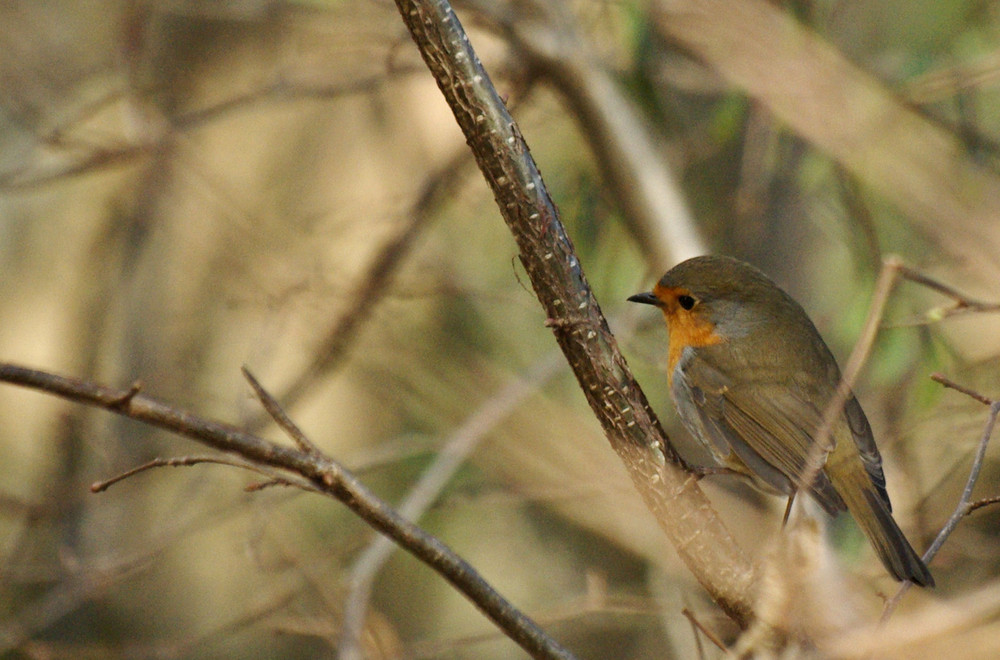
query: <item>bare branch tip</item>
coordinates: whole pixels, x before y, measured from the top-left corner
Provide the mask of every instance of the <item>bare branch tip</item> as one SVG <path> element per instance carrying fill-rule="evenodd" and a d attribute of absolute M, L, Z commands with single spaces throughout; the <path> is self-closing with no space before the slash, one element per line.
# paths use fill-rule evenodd
<path fill-rule="evenodd" d="M 970 397 L 983 404 L 1000 410 L 1000 400 L 994 400 L 968 387 L 962 385 L 952 380 L 939 372 L 936 372 L 931 375 L 931 379 L 947 388 L 955 390 Z"/>
<path fill-rule="evenodd" d="M 696 614 L 687 607 L 684 607 L 681 612 L 695 629 L 699 631 L 714 645 L 723 651 L 727 651 L 727 647 L 720 637 L 711 630 L 698 618 Z"/>
<path fill-rule="evenodd" d="M 997 504 L 1000 504 L 1000 496 L 990 496 L 992 497 L 985 498 L 969 503 L 966 508 L 965 515 L 968 515 L 981 508 L 983 508 Z"/>
<path fill-rule="evenodd" d="M 887 254 L 883 261 L 886 267 L 888 267 L 898 271 L 907 268 L 904 261 L 898 254 Z"/>
<path fill-rule="evenodd" d="M 133 400 L 141 391 L 143 387 L 142 381 L 136 379 L 129 388 L 129 389 L 119 396 L 113 399 L 109 403 L 110 407 L 116 409 L 127 409 Z"/>
<path fill-rule="evenodd" d="M 298 427 L 287 414 L 278 402 L 257 380 L 245 365 L 240 368 L 253 389 L 255 394 L 265 410 L 278 426 L 287 433 L 300 449 L 313 456 L 322 456 L 322 452 Z"/>
<path fill-rule="evenodd" d="M 248 366 L 242 364 L 241 371 L 244 377 L 250 385 L 259 399 L 262 395 L 266 395 L 266 392 L 260 383 L 250 370 Z"/>
<path fill-rule="evenodd" d="M 251 483 L 244 487 L 244 492 L 251 493 L 259 492 L 271 487 L 284 486 L 290 486 L 297 485 L 287 480 L 281 479 L 270 479 L 272 480 Z"/>

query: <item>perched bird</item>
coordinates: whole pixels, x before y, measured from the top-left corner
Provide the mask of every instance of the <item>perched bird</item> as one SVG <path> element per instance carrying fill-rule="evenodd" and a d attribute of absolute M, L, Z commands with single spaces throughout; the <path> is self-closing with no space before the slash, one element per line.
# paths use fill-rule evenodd
<path fill-rule="evenodd" d="M 661 309 L 669 329 L 668 374 L 672 399 L 684 426 L 709 449 L 720 465 L 747 476 L 759 487 L 791 496 L 804 487 L 831 516 L 847 509 L 853 516 L 889 572 L 898 580 L 909 580 L 921 586 L 934 586 L 933 578 L 892 517 L 881 460 L 868 420 L 855 397 L 851 394 L 830 433 L 828 453 L 812 448 L 825 411 L 842 378 L 834 357 L 801 306 L 755 267 L 729 257 L 701 256 L 683 262 L 666 273 L 650 292 L 630 296 L 629 301 L 653 305 Z M 809 484 L 802 483 L 807 461 L 823 458 L 821 467 Z"/>

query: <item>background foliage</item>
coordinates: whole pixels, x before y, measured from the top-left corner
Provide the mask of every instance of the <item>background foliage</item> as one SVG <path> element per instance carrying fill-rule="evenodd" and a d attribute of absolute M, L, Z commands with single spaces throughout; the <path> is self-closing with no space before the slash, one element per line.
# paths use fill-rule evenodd
<path fill-rule="evenodd" d="M 0 358 L 121 386 L 140 379 L 146 392 L 203 414 L 253 426 L 261 417 L 238 370 L 245 363 L 278 395 L 299 384 L 290 413 L 320 446 L 359 472 L 383 497 L 397 502 L 469 419 L 489 411 L 474 449 L 422 522 L 582 658 L 691 657 L 696 640 L 681 609 L 731 634 L 685 572 L 633 490 L 556 351 L 534 297 L 522 284 L 514 246 L 449 114 L 390 3 L 370 2 L 7 3 L 0 12 Z M 882 254 L 892 252 L 976 297 L 1000 299 L 998 259 L 963 258 L 942 247 L 946 237 L 973 233 L 1000 241 L 997 223 L 927 225 L 802 130 L 777 119 L 767 106 L 696 59 L 645 3 L 525 3 L 457 7 L 542 168 L 591 281 L 637 373 L 685 457 L 708 462 L 675 423 L 662 370 L 665 334 L 658 320 L 623 304 L 683 255 L 658 253 L 627 207 L 630 180 L 610 191 L 599 142 L 574 79 L 559 74 L 559 54 L 539 57 L 537 35 L 571 35 L 573 49 L 610 77 L 655 152 L 667 160 L 688 204 L 693 230 L 712 251 L 746 258 L 770 273 L 806 306 L 837 355 L 845 357 L 861 326 Z M 254 477 L 214 466 L 150 472 L 95 495 L 87 487 L 153 457 L 201 452 L 186 441 L 33 393 L 3 387 L 0 405 L 0 648 L 16 657 L 333 657 L 351 570 L 374 533 L 327 500 L 276 489 L 244 493 Z M 925 547 L 956 501 L 985 412 L 926 378 L 935 369 L 998 397 L 996 318 L 970 315 L 927 324 L 925 311 L 948 301 L 908 283 L 899 289 L 859 393 L 883 449 L 896 515 L 917 547 Z M 967 161 L 997 177 L 999 14 L 991 2 L 801 2 L 782 7 L 907 106 L 962 143 Z M 521 657 L 472 606 L 409 556 L 395 555 L 378 575 L 365 632 L 370 657 Z M 967 616 L 922 641 L 921 652 L 979 657 L 1000 647 L 994 603 L 981 601 L 997 578 L 996 512 L 986 507 L 968 520 L 932 565 L 939 589 L 910 595 L 903 616 L 933 615 L 934 599 L 965 599 Z M 871 620 L 894 587 L 850 522 L 839 520 L 832 530 L 851 596 L 826 614 Z M 740 542 L 763 559 L 780 520 L 780 505 L 725 478 L 706 485 Z M 995 450 L 976 493 L 997 493 Z M 802 88 L 790 78 L 779 91 L 793 97 Z M 514 387 L 517 405 L 496 407 Z M 959 196 L 991 195 L 970 185 Z"/>

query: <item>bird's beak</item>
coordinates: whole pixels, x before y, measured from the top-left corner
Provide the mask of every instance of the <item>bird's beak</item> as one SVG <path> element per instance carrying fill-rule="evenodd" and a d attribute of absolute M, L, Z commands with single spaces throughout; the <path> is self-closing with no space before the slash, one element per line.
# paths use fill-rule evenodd
<path fill-rule="evenodd" d="M 630 296 L 627 300 L 633 302 L 658 306 L 662 306 L 661 301 L 651 292 L 645 292 Z"/>

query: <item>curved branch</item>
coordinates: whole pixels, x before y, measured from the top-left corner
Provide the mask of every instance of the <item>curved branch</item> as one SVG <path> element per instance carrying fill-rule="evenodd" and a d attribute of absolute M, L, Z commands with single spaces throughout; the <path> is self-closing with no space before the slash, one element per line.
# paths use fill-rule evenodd
<path fill-rule="evenodd" d="M 95 406 L 190 438 L 221 451 L 238 455 L 253 462 L 288 471 L 307 480 L 320 492 L 335 497 L 371 526 L 392 539 L 440 574 L 466 596 L 510 637 L 536 658 L 569 659 L 574 657 L 506 600 L 465 561 L 441 541 L 402 517 L 367 488 L 354 474 L 332 459 L 314 451 L 278 445 L 227 424 L 199 417 L 138 393 L 138 387 L 120 390 L 6 363 L 0 363 L 0 381 L 29 387 L 77 402 Z M 257 393 L 271 405 L 277 405 L 261 388 Z"/>

